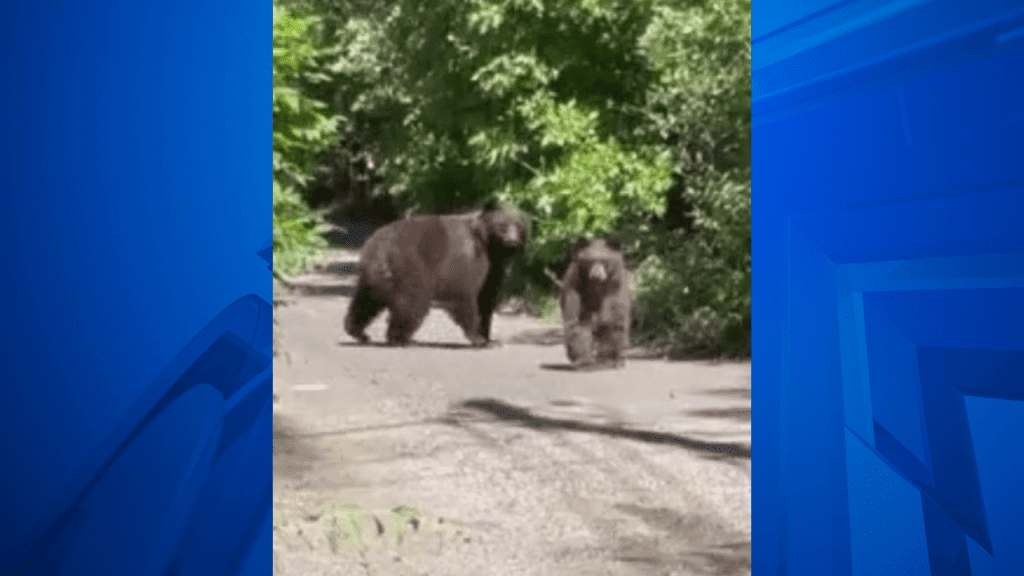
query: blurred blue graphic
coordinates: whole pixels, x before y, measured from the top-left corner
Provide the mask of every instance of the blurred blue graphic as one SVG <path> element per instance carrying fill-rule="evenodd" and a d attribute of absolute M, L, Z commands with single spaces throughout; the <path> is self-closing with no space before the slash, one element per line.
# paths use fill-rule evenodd
<path fill-rule="evenodd" d="M 753 561 L 755 574 L 870 574 L 997 575 L 1021 573 L 1024 562 L 1024 503 L 1016 486 L 1024 475 L 1024 411 L 1024 27 L 1024 4 L 1003 0 L 976 2 L 908 0 L 799 4 L 783 8 L 755 2 L 752 103 L 754 112 L 753 327 Z"/>
<path fill-rule="evenodd" d="M 271 276 L 264 267 L 270 256 L 263 243 L 271 233 L 272 5 L 258 2 L 33 2 L 7 5 L 0 20 L 4 85 L 0 123 L 0 246 L 0 438 L 0 574 L 209 574 L 270 573 L 271 461 Z"/>
<path fill-rule="evenodd" d="M 20 548 L 26 561 L 18 574 L 121 574 L 146 575 L 237 574 L 250 553 L 269 556 L 270 548 L 252 551 L 271 513 L 272 466 L 270 446 L 272 430 L 272 307 L 260 298 L 251 294 L 238 300 L 219 314 L 183 348 L 116 426 L 113 432 L 93 453 L 70 486 L 45 515 Z"/>

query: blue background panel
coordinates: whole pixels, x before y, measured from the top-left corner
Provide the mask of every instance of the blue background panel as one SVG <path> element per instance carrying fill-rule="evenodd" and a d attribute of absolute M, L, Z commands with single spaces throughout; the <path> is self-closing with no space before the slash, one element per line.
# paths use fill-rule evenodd
<path fill-rule="evenodd" d="M 26 561 L 17 547 L 30 541 L 39 524 L 67 495 L 83 488 L 81 474 L 97 457 L 97 451 L 128 431 L 119 429 L 169 363 L 218 313 L 249 293 L 269 303 L 272 284 L 266 261 L 257 254 L 271 235 L 271 4 L 244 2 L 58 2 L 50 1 L 6 5 L 0 23 L 0 73 L 4 80 L 0 96 L 0 168 L 3 205 L 0 211 L 0 267 L 5 279 L 0 285 L 1 434 L 4 438 L 0 479 L 0 572 Z M 143 469 L 127 477 L 142 490 L 159 488 Z"/>
<path fill-rule="evenodd" d="M 852 575 L 859 576 L 886 574 L 913 576 L 928 576 L 930 572 L 921 498 L 917 490 L 897 474 L 852 434 L 847 432 L 846 452 L 849 463 L 848 490 L 850 506 L 850 531 L 858 537 L 851 540 Z M 884 517 L 885 521 L 880 522 L 878 517 Z"/>
<path fill-rule="evenodd" d="M 792 9 L 756 2 L 753 15 L 754 203 L 753 223 L 754 389 L 753 561 L 755 574 L 1013 574 L 1023 563 L 1013 543 L 1024 542 L 1022 501 L 1015 495 L 1024 449 L 1008 423 L 1024 401 L 1024 202 L 1024 8 L 1018 2 L 864 1 L 818 6 L 793 20 Z"/>
<path fill-rule="evenodd" d="M 1024 563 L 1024 546 L 1019 537 L 1021 520 L 1020 511 L 1024 508 L 1020 480 L 1024 475 L 1024 455 L 1020 452 L 1024 442 L 1024 402 L 969 396 L 965 398 L 972 437 L 974 442 L 982 491 L 990 502 L 988 519 L 993 535 L 993 555 L 986 554 L 973 541 L 968 541 L 969 554 L 976 574 L 1018 574 Z"/>

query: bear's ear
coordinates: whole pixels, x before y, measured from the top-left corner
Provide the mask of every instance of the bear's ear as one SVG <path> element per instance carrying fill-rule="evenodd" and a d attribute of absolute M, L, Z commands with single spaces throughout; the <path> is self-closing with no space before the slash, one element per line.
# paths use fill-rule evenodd
<path fill-rule="evenodd" d="M 491 212 L 500 209 L 500 204 L 496 198 L 491 197 L 484 203 L 482 208 L 484 212 Z"/>
<path fill-rule="evenodd" d="M 485 214 L 474 214 L 469 220 L 470 229 L 474 237 L 475 237 L 486 246 L 488 244 L 490 235 L 488 222 Z"/>
<path fill-rule="evenodd" d="M 590 244 L 590 239 L 582 238 L 577 240 L 572 244 L 570 246 L 569 252 L 570 258 L 574 258 L 577 254 L 579 252 Z"/>
<path fill-rule="evenodd" d="M 621 242 L 617 238 L 611 237 L 613 238 L 606 238 L 605 241 L 606 245 L 616 251 L 622 252 Z"/>

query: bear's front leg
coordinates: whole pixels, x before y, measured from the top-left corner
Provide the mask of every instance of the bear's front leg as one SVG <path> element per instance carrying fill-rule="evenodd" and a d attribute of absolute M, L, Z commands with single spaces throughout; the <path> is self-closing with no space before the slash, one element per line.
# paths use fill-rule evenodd
<path fill-rule="evenodd" d="M 568 358 L 574 367 L 579 368 L 594 365 L 593 338 L 591 326 L 581 323 L 574 323 L 565 326 L 565 343 Z"/>

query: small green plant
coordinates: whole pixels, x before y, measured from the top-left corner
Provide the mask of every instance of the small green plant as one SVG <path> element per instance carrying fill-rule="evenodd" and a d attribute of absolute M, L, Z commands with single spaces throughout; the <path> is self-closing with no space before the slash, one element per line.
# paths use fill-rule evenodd
<path fill-rule="evenodd" d="M 404 536 L 410 528 L 414 530 L 418 531 L 421 523 L 421 514 L 414 508 L 409 506 L 401 505 L 396 507 L 392 510 L 393 516 L 393 520 L 396 536 L 396 541 L 399 546 L 402 544 Z"/>

